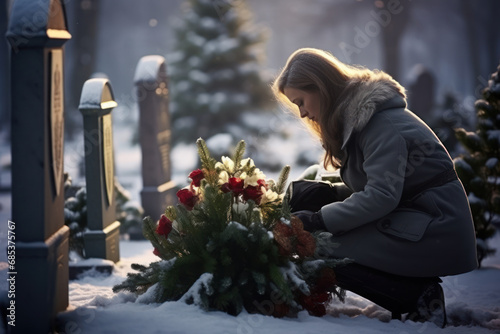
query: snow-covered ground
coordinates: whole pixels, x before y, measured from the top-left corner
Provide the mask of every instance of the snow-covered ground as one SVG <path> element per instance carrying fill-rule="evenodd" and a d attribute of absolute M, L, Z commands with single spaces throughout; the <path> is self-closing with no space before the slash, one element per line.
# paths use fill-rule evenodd
<path fill-rule="evenodd" d="M 328 314 L 320 318 L 310 316 L 305 312 L 300 312 L 298 318 L 288 318 L 280 319 L 261 315 L 242 313 L 236 317 L 220 312 L 206 312 L 195 306 L 179 302 L 168 302 L 161 304 L 141 304 L 132 293 L 121 292 L 117 294 L 112 292 L 112 286 L 124 280 L 127 272 L 131 272 L 130 263 L 147 264 L 158 259 L 152 252 L 152 248 L 148 241 L 121 241 L 121 259 L 111 276 L 103 276 L 94 272 L 87 273 L 77 280 L 71 281 L 69 288 L 70 306 L 67 311 L 60 314 L 58 319 L 64 333 L 202 333 L 249 333 L 384 333 L 500 333 L 500 254 L 486 259 L 483 264 L 483 268 L 465 274 L 443 278 L 443 286 L 446 299 L 449 325 L 443 330 L 431 323 L 416 323 L 409 321 L 390 320 L 390 312 L 352 293 L 348 293 L 345 304 L 335 300 L 330 306 Z M 490 242 L 493 247 L 500 249 L 500 234 Z"/>

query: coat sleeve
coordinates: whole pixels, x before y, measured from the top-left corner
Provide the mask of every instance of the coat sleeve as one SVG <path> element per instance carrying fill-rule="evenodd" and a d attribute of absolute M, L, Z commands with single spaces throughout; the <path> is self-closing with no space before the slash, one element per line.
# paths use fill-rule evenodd
<path fill-rule="evenodd" d="M 342 201 L 351 196 L 353 192 L 345 183 L 341 182 L 336 182 L 334 183 L 333 184 L 333 189 L 335 190 L 336 198 L 340 201 Z"/>
<path fill-rule="evenodd" d="M 327 229 L 334 234 L 340 234 L 382 217 L 394 210 L 398 205 L 402 195 L 408 152 L 405 140 L 392 125 L 389 118 L 384 117 L 373 117 L 363 130 L 356 137 L 356 143 L 363 154 L 364 160 L 362 168 L 367 177 L 367 183 L 362 191 L 356 192 L 341 202 L 332 203 L 322 207 L 321 212 Z"/>

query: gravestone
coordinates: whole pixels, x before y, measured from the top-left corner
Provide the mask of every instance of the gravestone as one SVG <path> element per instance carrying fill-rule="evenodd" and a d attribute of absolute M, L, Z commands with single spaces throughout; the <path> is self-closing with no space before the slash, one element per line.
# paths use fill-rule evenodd
<path fill-rule="evenodd" d="M 87 224 L 88 230 L 83 234 L 85 257 L 90 258 L 100 258 L 119 262 L 119 232 L 120 222 L 116 221 L 114 177 L 114 160 L 111 111 L 117 104 L 114 99 L 110 83 L 107 79 L 96 78 L 87 80 L 83 86 L 79 108 L 84 120 L 85 172 L 87 196 Z"/>
<path fill-rule="evenodd" d="M 432 124 L 434 115 L 433 114 L 434 110 L 436 81 L 435 77 L 430 70 L 421 64 L 417 64 L 412 70 L 412 75 L 414 78 L 408 87 L 409 95 L 409 108 L 429 125 Z"/>
<path fill-rule="evenodd" d="M 63 46 L 71 37 L 67 29 L 64 3 L 58 0 L 18 0 L 13 3 L 8 30 L 6 36 L 11 46 L 11 115 L 12 189 L 12 221 L 9 225 L 9 271 L 9 298 L 8 327 L 9 333 L 47 333 L 52 331 L 56 314 L 68 307 L 68 247 L 69 229 L 64 223 L 63 158 L 64 136 L 64 55 Z"/>
<path fill-rule="evenodd" d="M 168 79 L 165 60 L 162 56 L 150 55 L 141 58 L 137 66 L 134 79 L 136 88 L 140 114 L 139 135 L 142 154 L 142 170 L 143 188 L 141 192 L 141 201 L 146 215 L 158 220 L 167 206 L 175 202 L 176 198 L 175 189 L 175 184 L 171 179 L 171 165 L 170 158 L 171 136 L 169 109 L 168 105 L 169 101 Z"/>

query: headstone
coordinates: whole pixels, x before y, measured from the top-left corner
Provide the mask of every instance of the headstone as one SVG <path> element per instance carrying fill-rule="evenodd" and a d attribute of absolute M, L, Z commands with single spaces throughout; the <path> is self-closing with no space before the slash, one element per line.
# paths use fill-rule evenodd
<path fill-rule="evenodd" d="M 118 105 L 114 100 L 110 83 L 107 79 L 96 78 L 87 80 L 84 84 L 82 91 L 79 109 L 83 116 L 84 122 L 85 169 L 87 196 L 87 226 L 89 230 L 83 234 L 85 257 L 90 258 L 99 258 L 111 260 L 115 262 L 119 261 L 119 232 L 120 222 L 116 221 L 114 186 L 114 160 L 111 110 Z"/>
<path fill-rule="evenodd" d="M 40 0 L 35 3 L 30 0 L 18 0 L 13 3 L 8 30 L 6 36 L 12 48 L 11 59 L 11 95 L 12 125 L 11 129 L 12 175 L 12 221 L 9 225 L 11 260 L 9 271 L 9 290 L 14 289 L 15 293 L 9 295 L 9 305 L 15 309 L 9 311 L 8 329 L 12 333 L 45 333 L 53 331 L 56 313 L 65 310 L 68 305 L 68 247 L 69 229 L 64 223 L 63 162 L 64 132 L 64 55 L 63 46 L 71 37 L 67 28 L 64 2 L 57 0 Z"/>
<path fill-rule="evenodd" d="M 171 164 L 170 159 L 171 137 L 169 109 L 168 105 L 169 101 L 168 79 L 165 60 L 162 56 L 150 55 L 141 58 L 137 66 L 134 79 L 140 111 L 139 134 L 142 153 L 142 168 L 143 188 L 141 192 L 141 201 L 146 215 L 158 220 L 167 206 L 175 202 L 176 198 L 175 191 L 175 184 L 171 179 Z"/>
<path fill-rule="evenodd" d="M 416 64 L 412 70 L 412 75 L 413 79 L 409 87 L 409 108 L 429 125 L 433 124 L 435 96 L 436 79 L 430 70 L 421 64 Z"/>

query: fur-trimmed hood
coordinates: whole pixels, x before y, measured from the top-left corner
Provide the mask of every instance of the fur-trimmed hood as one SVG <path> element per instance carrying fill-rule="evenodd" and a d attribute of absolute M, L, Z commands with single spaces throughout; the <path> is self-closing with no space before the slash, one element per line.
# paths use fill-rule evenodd
<path fill-rule="evenodd" d="M 344 149 L 352 134 L 356 132 L 360 132 L 367 124 L 375 112 L 381 109 L 380 106 L 393 99 L 396 99 L 396 106 L 406 107 L 406 98 L 405 89 L 389 75 L 383 72 L 375 72 L 368 78 L 355 78 L 350 80 L 347 91 L 352 91 L 338 107 L 337 112 L 340 112 L 343 120 L 343 139 L 341 149 Z"/>

